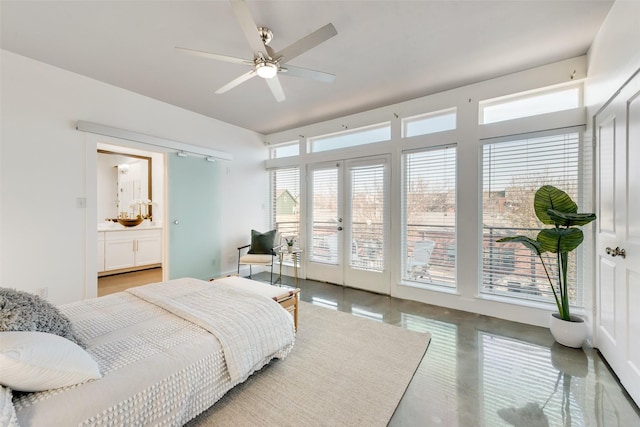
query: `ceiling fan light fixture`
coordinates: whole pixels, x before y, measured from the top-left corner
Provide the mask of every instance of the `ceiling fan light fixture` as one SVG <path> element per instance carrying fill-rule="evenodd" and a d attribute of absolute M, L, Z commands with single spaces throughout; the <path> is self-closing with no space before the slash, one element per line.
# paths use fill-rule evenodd
<path fill-rule="evenodd" d="M 278 65 L 268 62 L 260 62 L 255 65 L 255 70 L 258 76 L 262 78 L 269 79 L 275 77 L 278 71 Z"/>

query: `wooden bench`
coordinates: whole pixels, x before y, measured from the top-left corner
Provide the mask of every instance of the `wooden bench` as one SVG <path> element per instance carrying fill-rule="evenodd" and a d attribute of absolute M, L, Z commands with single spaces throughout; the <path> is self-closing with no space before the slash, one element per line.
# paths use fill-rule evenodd
<path fill-rule="evenodd" d="M 216 283 L 227 284 L 252 293 L 265 296 L 272 299 L 278 303 L 293 316 L 295 329 L 297 330 L 298 318 L 299 296 L 300 288 L 291 289 L 274 286 L 253 280 L 232 275 L 220 278 L 210 279 Z"/>

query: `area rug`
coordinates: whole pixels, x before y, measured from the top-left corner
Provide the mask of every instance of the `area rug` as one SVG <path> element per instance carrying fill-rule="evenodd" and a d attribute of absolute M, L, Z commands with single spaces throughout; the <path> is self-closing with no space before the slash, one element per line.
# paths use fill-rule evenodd
<path fill-rule="evenodd" d="M 187 424 L 187 426 L 386 426 L 424 355 L 430 340 L 430 334 L 409 331 L 399 327 L 300 302 L 298 331 L 294 348 L 286 359 L 274 361 L 243 383 L 234 388 L 211 408 Z"/>

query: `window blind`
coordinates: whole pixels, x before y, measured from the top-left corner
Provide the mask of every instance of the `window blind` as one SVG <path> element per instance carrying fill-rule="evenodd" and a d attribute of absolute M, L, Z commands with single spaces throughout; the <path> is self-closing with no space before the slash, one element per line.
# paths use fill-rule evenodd
<path fill-rule="evenodd" d="M 337 265 L 339 260 L 338 257 L 338 227 L 340 215 L 338 208 L 338 194 L 339 176 L 337 166 L 336 168 L 320 169 L 315 169 L 311 171 L 311 189 L 312 205 L 311 238 L 312 242 L 309 260 L 316 262 Z"/>
<path fill-rule="evenodd" d="M 299 222 L 300 184 L 299 167 L 276 169 L 271 171 L 272 226 L 281 233 L 283 237 L 294 237 L 297 241 L 299 237 Z"/>
<path fill-rule="evenodd" d="M 548 283 L 547 277 L 536 255 L 519 243 L 496 243 L 502 236 L 525 235 L 535 239 L 540 229 L 547 227 L 538 221 L 533 208 L 533 197 L 538 188 L 549 183 L 567 192 L 581 207 L 581 176 L 580 135 L 577 131 L 540 136 L 533 135 L 525 138 L 502 139 L 497 142 L 489 140 L 483 146 L 482 229 L 482 276 L 481 293 L 542 302 L 554 302 L 553 295 Z M 570 253 L 568 274 L 570 302 L 574 305 L 582 305 L 581 293 L 576 285 L 577 280 L 576 251 Z M 545 254 L 550 262 L 545 261 L 552 279 L 557 277 L 554 254 Z"/>
<path fill-rule="evenodd" d="M 404 182 L 403 187 L 403 251 L 404 257 L 403 279 L 417 283 L 433 284 L 455 288 L 456 236 L 455 232 L 456 218 L 456 146 L 443 146 L 423 150 L 404 152 L 403 159 Z"/>
<path fill-rule="evenodd" d="M 385 222 L 384 195 L 384 183 L 385 165 L 376 165 L 354 167 L 350 169 L 351 179 L 351 247 L 349 263 L 351 267 L 373 271 L 384 271 L 384 226 Z"/>

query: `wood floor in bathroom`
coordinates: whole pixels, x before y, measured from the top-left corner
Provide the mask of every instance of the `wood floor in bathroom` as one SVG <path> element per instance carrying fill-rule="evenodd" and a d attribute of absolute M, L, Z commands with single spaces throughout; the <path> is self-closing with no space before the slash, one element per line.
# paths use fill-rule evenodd
<path fill-rule="evenodd" d="M 129 288 L 162 281 L 162 268 L 160 267 L 150 269 L 99 277 L 98 280 L 98 296 L 102 296 L 122 291 Z"/>

